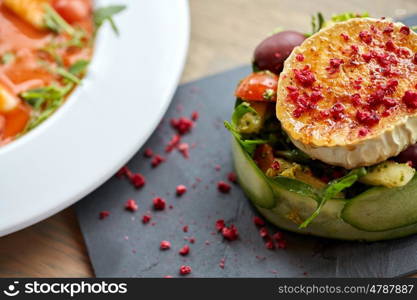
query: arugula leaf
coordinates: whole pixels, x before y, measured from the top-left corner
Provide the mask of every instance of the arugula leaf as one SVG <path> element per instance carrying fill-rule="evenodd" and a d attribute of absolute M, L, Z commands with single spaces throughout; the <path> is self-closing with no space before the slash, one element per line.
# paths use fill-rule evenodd
<path fill-rule="evenodd" d="M 88 66 L 90 62 L 90 61 L 82 59 L 78 60 L 71 66 L 70 65 L 69 72 L 76 76 L 80 76 L 84 75 Z"/>
<path fill-rule="evenodd" d="M 297 148 L 293 148 L 295 149 L 287 150 L 279 150 L 274 152 L 278 155 L 276 156 L 282 157 L 288 160 L 295 162 L 302 163 L 306 163 L 311 161 L 311 158 L 305 153 Z"/>
<path fill-rule="evenodd" d="M 334 197 L 339 193 L 345 189 L 353 185 L 358 179 L 366 174 L 366 169 L 363 167 L 353 170 L 343 177 L 335 180 L 328 184 L 328 186 L 322 191 L 321 195 L 315 198 L 318 203 L 318 205 L 316 209 L 311 216 L 304 221 L 298 228 L 306 228 L 319 214 L 322 208 L 328 200 Z"/>
<path fill-rule="evenodd" d="M 410 26 L 410 29 L 417 33 L 417 25 L 413 25 L 415 26 Z"/>
<path fill-rule="evenodd" d="M 361 14 L 349 12 L 336 15 L 333 15 L 329 21 L 325 21 L 323 14 L 319 12 L 317 15 L 313 15 L 311 20 L 312 32 L 310 33 L 305 34 L 306 38 L 314 34 L 333 23 L 341 22 L 346 21 L 353 18 L 362 18 L 369 17 L 369 14 L 366 12 Z"/>
<path fill-rule="evenodd" d="M 58 75 L 59 75 L 68 81 L 73 83 L 76 84 L 80 84 L 81 82 L 81 80 L 79 78 L 69 71 L 68 72 L 65 68 L 59 67 L 55 69 Z"/>
<path fill-rule="evenodd" d="M 15 56 L 12 52 L 7 52 L 3 54 L 1 58 L 1 64 L 5 64 L 4 65 L 11 63 L 14 60 Z"/>
<path fill-rule="evenodd" d="M 110 6 L 99 8 L 94 11 L 94 15 L 95 31 L 97 32 L 98 29 L 107 21 L 109 22 L 114 32 L 118 35 L 119 35 L 119 31 L 113 19 L 113 16 L 121 12 L 126 9 L 126 6 L 122 5 L 113 5 L 115 6 Z"/>
<path fill-rule="evenodd" d="M 236 130 L 235 126 L 226 121 L 224 123 L 225 126 L 237 140 L 241 145 L 244 149 L 247 152 L 251 155 L 253 154 L 255 150 L 257 145 L 264 144 L 268 143 L 268 140 L 256 139 L 251 140 L 249 139 L 244 139 L 240 133 Z"/>
<path fill-rule="evenodd" d="M 60 33 L 64 32 L 69 34 L 69 35 L 73 36 L 75 32 L 74 28 L 65 21 L 56 11 L 51 5 L 47 4 L 45 6 L 45 10 L 44 23 L 45 27 L 52 31 L 56 33 Z"/>
<path fill-rule="evenodd" d="M 337 15 L 333 15 L 331 19 L 334 22 L 341 22 L 346 21 L 353 18 L 362 18 L 369 17 L 369 13 L 366 12 L 361 14 L 349 12 L 348 12 Z"/>
<path fill-rule="evenodd" d="M 20 95 L 21 98 L 33 107 L 34 110 L 31 118 L 23 133 L 22 134 L 27 132 L 34 128 L 51 116 L 62 104 L 64 100 L 66 95 L 70 92 L 74 85 L 70 83 L 66 86 L 62 87 L 54 85 L 40 88 L 32 89 L 22 93 Z"/>

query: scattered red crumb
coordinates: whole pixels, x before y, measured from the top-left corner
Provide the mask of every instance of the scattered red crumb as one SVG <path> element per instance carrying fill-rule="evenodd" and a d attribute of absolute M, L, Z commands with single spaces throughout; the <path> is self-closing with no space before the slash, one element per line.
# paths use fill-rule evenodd
<path fill-rule="evenodd" d="M 406 91 L 403 97 L 402 96 L 402 101 L 406 104 L 407 108 L 409 108 L 413 109 L 417 108 L 417 94 L 416 92 Z"/>
<path fill-rule="evenodd" d="M 181 117 L 178 119 L 171 119 L 171 126 L 175 129 L 177 130 L 178 134 L 183 135 L 187 133 L 192 129 L 193 125 L 193 121 L 185 117 Z"/>
<path fill-rule="evenodd" d="M 283 235 L 282 232 L 277 232 L 271 237 L 275 240 L 278 241 L 283 239 Z"/>
<path fill-rule="evenodd" d="M 253 218 L 253 223 L 257 226 L 263 226 L 265 225 L 265 221 L 261 218 L 257 216 L 256 216 L 254 217 Z"/>
<path fill-rule="evenodd" d="M 168 241 L 162 240 L 164 241 L 161 241 L 160 245 L 160 249 L 163 250 L 169 250 L 171 247 L 171 243 Z"/>
<path fill-rule="evenodd" d="M 173 209 L 174 208 L 172 204 L 170 206 L 169 204 L 169 209 Z"/>
<path fill-rule="evenodd" d="M 286 249 L 287 245 L 287 242 L 284 240 L 279 240 L 277 243 L 277 247 L 280 249 Z"/>
<path fill-rule="evenodd" d="M 225 239 L 229 241 L 233 241 L 237 239 L 239 235 L 238 232 L 237 228 L 233 224 L 228 227 L 224 227 L 222 230 L 222 234 Z"/>
<path fill-rule="evenodd" d="M 216 221 L 215 226 L 215 227 L 219 232 L 222 231 L 225 226 L 225 223 L 223 219 L 220 219 Z"/>
<path fill-rule="evenodd" d="M 185 192 L 186 194 L 187 189 L 185 185 L 178 185 L 176 188 L 176 192 L 177 196 L 180 196 L 184 194 Z"/>
<path fill-rule="evenodd" d="M 188 255 L 190 251 L 190 247 L 187 245 L 185 245 L 180 249 L 179 254 L 183 256 L 184 256 Z"/>
<path fill-rule="evenodd" d="M 155 210 L 164 210 L 166 206 L 166 202 L 163 198 L 159 197 L 157 197 L 153 199 L 153 206 Z"/>
<path fill-rule="evenodd" d="M 219 263 L 219 267 L 222 269 L 224 269 L 225 265 L 225 258 L 222 258 Z"/>
<path fill-rule="evenodd" d="M 408 35 L 410 34 L 410 28 L 406 26 L 404 26 L 400 28 L 400 32 L 403 34 Z"/>
<path fill-rule="evenodd" d="M 166 275 L 166 276 L 163 277 L 165 278 L 174 278 L 170 275 Z"/>
<path fill-rule="evenodd" d="M 131 173 L 131 172 L 127 166 L 123 166 L 116 174 L 117 175 L 115 176 L 120 178 Z"/>
<path fill-rule="evenodd" d="M 372 35 L 367 31 L 361 31 L 359 34 L 359 38 L 364 42 L 367 44 L 370 44 L 372 41 Z"/>
<path fill-rule="evenodd" d="M 196 240 L 194 237 L 191 237 L 187 240 L 192 244 L 194 244 Z"/>
<path fill-rule="evenodd" d="M 190 226 L 186 225 L 184 227 L 183 225 L 183 229 L 182 227 L 183 232 L 187 233 L 189 229 L 189 227 Z"/>
<path fill-rule="evenodd" d="M 341 37 L 346 41 L 349 41 L 349 36 L 347 34 L 343 33 L 341 33 Z"/>
<path fill-rule="evenodd" d="M 134 173 L 129 176 L 130 183 L 131 182 L 136 188 L 140 188 L 143 187 L 146 183 L 145 177 L 142 174 L 138 173 Z"/>
<path fill-rule="evenodd" d="M 231 186 L 227 183 L 223 181 L 219 181 L 217 185 L 219 191 L 223 193 L 229 193 L 231 189 Z"/>
<path fill-rule="evenodd" d="M 133 199 L 128 199 L 125 205 L 125 209 L 130 211 L 133 212 L 137 211 L 138 210 L 138 206 L 135 200 Z"/>
<path fill-rule="evenodd" d="M 233 183 L 237 183 L 237 177 L 236 173 L 232 172 L 231 171 L 228 175 L 228 180 Z"/>
<path fill-rule="evenodd" d="M 189 144 L 187 143 L 181 143 L 180 145 L 179 143 L 178 150 L 180 151 L 184 158 L 188 159 L 189 157 Z"/>
<path fill-rule="evenodd" d="M 300 62 L 304 61 L 304 55 L 300 53 L 296 55 L 296 60 Z"/>
<path fill-rule="evenodd" d="M 311 87 L 316 80 L 314 75 L 311 71 L 309 66 L 307 65 L 303 69 L 297 70 L 299 69 L 294 69 L 295 79 L 304 87 Z"/>
<path fill-rule="evenodd" d="M 171 139 L 168 143 L 166 147 L 165 148 L 165 152 L 169 153 L 170 152 L 176 148 L 180 142 L 181 138 L 180 135 L 176 134 L 174 134 Z"/>
<path fill-rule="evenodd" d="M 335 58 L 331 58 L 333 59 L 330 59 L 329 65 L 330 66 L 326 67 L 326 71 L 327 70 L 329 74 L 333 74 L 339 71 L 340 67 L 344 62 L 342 59 Z"/>
<path fill-rule="evenodd" d="M 274 170 L 279 170 L 280 168 L 280 163 L 276 160 L 274 160 L 271 165 L 271 168 Z"/>
<path fill-rule="evenodd" d="M 221 166 L 219 165 L 215 165 L 215 169 L 216 171 L 220 171 L 221 170 Z"/>
<path fill-rule="evenodd" d="M 152 216 L 148 214 L 144 214 L 146 215 L 143 215 L 142 219 L 142 223 L 145 224 L 149 223 L 152 218 Z"/>
<path fill-rule="evenodd" d="M 272 240 L 268 239 L 265 243 L 265 247 L 270 250 L 276 249 L 275 248 L 275 246 Z"/>
<path fill-rule="evenodd" d="M 166 159 L 163 157 L 159 155 L 155 155 L 151 162 L 152 167 L 154 167 L 154 168 L 158 166 L 162 163 L 165 162 Z"/>
<path fill-rule="evenodd" d="M 370 112 L 371 111 L 357 111 L 356 116 L 356 120 L 361 124 L 372 127 L 373 126 L 379 123 L 380 118 L 378 116 L 374 111 Z"/>
<path fill-rule="evenodd" d="M 191 273 L 192 271 L 191 267 L 186 265 L 182 265 L 179 270 L 179 273 L 182 275 L 187 275 Z"/>
<path fill-rule="evenodd" d="M 268 235 L 269 237 L 269 235 L 268 231 L 266 227 L 262 227 L 261 229 L 260 227 L 259 234 L 262 238 L 266 238 Z"/>
<path fill-rule="evenodd" d="M 199 118 L 199 113 L 197 111 L 193 111 L 191 117 L 191 118 L 194 122 L 198 120 Z"/>
<path fill-rule="evenodd" d="M 99 219 L 101 220 L 107 218 L 110 214 L 110 212 L 108 211 L 101 211 L 99 214 Z"/>
<path fill-rule="evenodd" d="M 304 277 L 305 276 L 308 276 L 308 272 L 303 272 Z"/>
<path fill-rule="evenodd" d="M 147 148 L 144 152 L 144 156 L 148 158 L 151 158 L 153 155 L 153 150 L 149 148 Z"/>

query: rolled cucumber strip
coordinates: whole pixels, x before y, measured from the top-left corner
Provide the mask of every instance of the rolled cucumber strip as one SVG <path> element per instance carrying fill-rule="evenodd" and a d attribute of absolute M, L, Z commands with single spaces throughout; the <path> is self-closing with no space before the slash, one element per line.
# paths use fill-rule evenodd
<path fill-rule="evenodd" d="M 417 223 L 417 177 L 414 177 L 408 184 L 400 188 L 393 188 L 375 187 L 370 189 L 347 202 L 342 212 L 342 218 L 347 222 L 359 229 L 369 231 L 384 231 L 407 226 Z"/>

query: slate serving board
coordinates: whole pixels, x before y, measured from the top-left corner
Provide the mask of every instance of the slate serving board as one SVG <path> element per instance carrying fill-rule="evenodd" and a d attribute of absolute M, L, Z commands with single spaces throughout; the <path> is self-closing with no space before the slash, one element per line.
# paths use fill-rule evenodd
<path fill-rule="evenodd" d="M 233 92 L 237 81 L 250 72 L 249 67 L 243 67 L 183 85 L 178 89 L 169 110 L 158 128 L 146 144 L 127 165 L 134 171 L 145 175 L 147 183 L 142 189 L 137 190 L 126 180 L 113 178 L 77 204 L 76 209 L 96 276 L 101 277 L 150 277 L 177 276 L 180 265 L 186 264 L 192 267 L 191 277 L 392 277 L 417 273 L 417 236 L 383 242 L 369 243 L 343 242 L 303 236 L 284 231 L 288 249 L 267 250 L 251 219 L 256 213 L 238 186 L 233 184 L 230 194 L 220 194 L 216 187 L 219 180 L 227 180 L 227 174 L 233 170 L 230 146 L 230 136 L 221 123 L 230 118 L 233 105 Z M 185 159 L 179 152 L 165 153 L 165 147 L 174 132 L 169 123 L 170 118 L 189 117 L 193 111 L 198 111 L 200 117 L 191 133 L 184 136 L 182 140 L 191 146 L 189 159 Z M 214 224 L 218 218 L 237 225 L 241 239 L 231 242 L 224 241 L 221 236 L 215 233 Z M 167 160 L 156 168 L 151 167 L 150 159 L 145 158 L 143 152 L 150 147 L 155 153 L 163 155 Z M 157 196 L 164 197 L 172 207 L 160 212 L 152 211 L 152 199 Z M 125 210 L 124 204 L 129 197 L 138 201 L 139 211 L 132 213 Z M 175 187 L 181 183 L 188 187 L 188 192 L 181 197 L 175 196 Z M 165 251 L 159 251 L 159 244 L 163 239 L 172 242 L 172 249 Z M 184 244 L 190 245 L 191 253 L 183 258 L 177 253 Z M 140 218 L 150 210 L 153 218 L 150 224 L 143 225 Z M 99 221 L 98 214 L 102 210 L 110 211 L 110 217 Z M 412 18 L 405 21 L 409 25 L 417 23 Z M 182 232 L 185 225 L 189 226 L 189 232 Z M 218 265 L 224 260 L 224 269 Z M 189 238 L 194 238 L 195 242 L 191 243 Z M 270 231 L 278 231 L 271 226 Z"/>

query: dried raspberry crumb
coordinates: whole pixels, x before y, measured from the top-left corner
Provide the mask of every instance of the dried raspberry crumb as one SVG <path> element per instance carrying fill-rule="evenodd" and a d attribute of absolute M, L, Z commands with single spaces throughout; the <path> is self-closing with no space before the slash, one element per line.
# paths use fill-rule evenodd
<path fill-rule="evenodd" d="M 194 244 L 196 240 L 194 237 L 191 237 L 187 240 L 192 244 Z"/>
<path fill-rule="evenodd" d="M 296 55 L 296 60 L 300 62 L 304 61 L 304 55 L 300 53 Z"/>
<path fill-rule="evenodd" d="M 158 155 L 154 156 L 154 157 L 151 162 L 152 167 L 154 167 L 154 168 L 160 165 L 161 163 L 165 162 L 166 159 L 163 157 L 159 155 Z"/>
<path fill-rule="evenodd" d="M 190 226 L 186 225 L 184 227 L 183 225 L 183 229 L 182 227 L 183 232 L 187 233 L 189 229 L 189 227 Z"/>
<path fill-rule="evenodd" d="M 257 226 L 263 226 L 265 225 L 265 221 L 261 218 L 257 216 L 256 216 L 254 217 L 253 218 L 253 223 Z"/>
<path fill-rule="evenodd" d="M 176 148 L 179 143 L 181 139 L 180 135 L 176 134 L 172 136 L 171 140 L 170 140 L 165 148 L 165 152 L 169 153 L 170 152 L 174 149 Z"/>
<path fill-rule="evenodd" d="M 101 220 L 107 218 L 110 214 L 110 212 L 108 211 L 101 211 L 99 214 L 99 219 Z"/>
<path fill-rule="evenodd" d="M 304 87 L 311 87 L 316 80 L 314 75 L 311 71 L 309 66 L 305 66 L 303 69 L 297 70 L 299 69 L 294 69 L 295 79 Z"/>
<path fill-rule="evenodd" d="M 262 238 L 266 238 L 269 234 L 267 229 L 266 227 L 262 227 L 261 229 L 260 227 L 259 233 Z"/>
<path fill-rule="evenodd" d="M 186 194 L 187 189 L 185 185 L 178 185 L 176 188 L 176 192 L 177 196 L 180 196 L 184 194 L 185 192 Z"/>
<path fill-rule="evenodd" d="M 168 241 L 164 240 L 162 241 L 161 241 L 160 245 L 160 249 L 163 250 L 169 250 L 171 247 L 171 243 Z"/>
<path fill-rule="evenodd" d="M 198 120 L 199 118 L 199 113 L 197 111 L 193 111 L 191 117 L 191 118 L 194 122 Z"/>
<path fill-rule="evenodd" d="M 187 143 L 181 143 L 180 145 L 179 143 L 178 149 L 183 156 L 184 158 L 188 159 L 189 157 L 189 144 Z"/>
<path fill-rule="evenodd" d="M 142 223 L 145 224 L 149 223 L 152 218 L 152 216 L 148 214 L 144 214 L 146 215 L 143 215 L 142 219 Z"/>
<path fill-rule="evenodd" d="M 271 237 L 275 240 L 278 241 L 283 239 L 284 237 L 282 232 L 277 232 Z"/>
<path fill-rule="evenodd" d="M 410 33 L 410 28 L 406 26 L 404 26 L 400 28 L 400 32 L 405 35 L 409 35 Z"/>
<path fill-rule="evenodd" d="M 166 278 L 168 279 L 169 278 L 174 278 L 170 275 L 167 275 L 163 277 Z"/>
<path fill-rule="evenodd" d="M 183 256 L 184 256 L 188 255 L 190 251 L 190 247 L 188 245 L 184 245 L 179 251 L 179 254 Z"/>
<path fill-rule="evenodd" d="M 347 34 L 343 33 L 341 33 L 341 37 L 345 40 L 343 41 L 349 41 L 349 36 Z"/>
<path fill-rule="evenodd" d="M 367 44 L 370 44 L 372 41 L 372 35 L 367 31 L 361 31 L 359 34 L 359 38 L 364 42 Z"/>
<path fill-rule="evenodd" d="M 219 181 L 217 186 L 219 191 L 223 193 L 229 193 L 231 189 L 231 186 L 227 183 L 223 181 Z"/>
<path fill-rule="evenodd" d="M 222 234 L 225 239 L 229 241 L 233 241 L 237 239 L 239 235 L 238 232 L 237 228 L 233 224 L 228 227 L 224 227 L 222 230 Z"/>
<path fill-rule="evenodd" d="M 371 127 L 379 123 L 380 118 L 378 116 L 375 112 L 365 111 L 358 111 L 356 114 L 356 118 L 359 123 Z"/>
<path fill-rule="evenodd" d="M 284 240 L 279 240 L 277 243 L 277 247 L 280 249 L 286 249 L 287 247 L 287 242 Z"/>
<path fill-rule="evenodd" d="M 155 210 L 164 210 L 166 206 L 166 202 L 163 198 L 159 197 L 157 197 L 153 199 L 153 206 Z"/>
<path fill-rule="evenodd" d="M 271 165 L 271 168 L 274 170 L 279 170 L 280 168 L 280 163 L 276 160 L 274 160 Z"/>
<path fill-rule="evenodd" d="M 192 129 L 193 125 L 193 121 L 189 119 L 184 117 L 180 117 L 179 119 L 171 119 L 171 126 L 175 129 L 176 129 L 179 134 L 182 135 L 187 133 Z"/>
<path fill-rule="evenodd" d="M 416 109 L 417 107 L 417 94 L 416 92 L 406 91 L 403 97 L 402 96 L 402 101 L 406 104 L 407 108 Z"/>
<path fill-rule="evenodd" d="M 365 136 L 370 132 L 368 128 L 361 128 L 360 130 L 359 128 L 358 134 L 360 137 L 364 137 Z"/>
<path fill-rule="evenodd" d="M 128 199 L 125 205 L 125 209 L 128 210 L 132 212 L 134 212 L 138 210 L 138 206 L 135 200 L 131 199 Z"/>
<path fill-rule="evenodd" d="M 131 182 L 136 188 L 140 188 L 144 186 L 146 183 L 146 181 L 143 175 L 139 173 L 133 173 L 129 178 Z"/>
<path fill-rule="evenodd" d="M 116 174 L 117 175 L 115 176 L 120 178 L 126 175 L 128 176 L 131 172 L 127 166 L 123 166 Z"/>
<path fill-rule="evenodd" d="M 276 249 L 275 248 L 275 246 L 273 241 L 269 239 L 269 241 L 268 239 L 265 243 L 265 247 L 270 250 Z"/>
<path fill-rule="evenodd" d="M 182 275 L 187 275 L 191 273 L 192 271 L 191 267 L 186 265 L 182 265 L 179 270 L 179 273 Z"/>
<path fill-rule="evenodd" d="M 222 258 L 219 263 L 219 267 L 222 269 L 224 269 L 225 265 L 225 258 Z"/>
<path fill-rule="evenodd" d="M 153 155 L 153 150 L 149 148 L 147 148 L 144 152 L 144 156 L 148 158 L 151 158 Z"/>
<path fill-rule="evenodd" d="M 231 171 L 228 175 L 228 180 L 233 183 L 237 183 L 237 177 L 236 173 L 232 172 Z"/>
<path fill-rule="evenodd" d="M 221 166 L 220 165 L 216 165 L 215 168 L 216 171 L 220 171 L 221 170 Z"/>
<path fill-rule="evenodd" d="M 219 232 L 223 230 L 224 227 L 225 229 L 225 221 L 222 219 L 220 219 L 216 221 L 215 226 L 217 230 L 218 232 L 219 230 Z"/>

